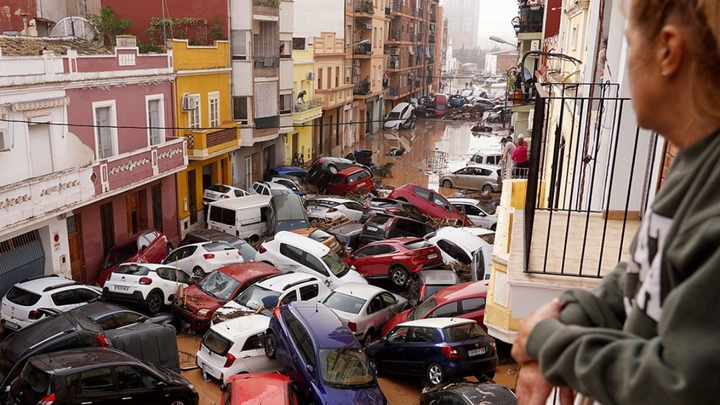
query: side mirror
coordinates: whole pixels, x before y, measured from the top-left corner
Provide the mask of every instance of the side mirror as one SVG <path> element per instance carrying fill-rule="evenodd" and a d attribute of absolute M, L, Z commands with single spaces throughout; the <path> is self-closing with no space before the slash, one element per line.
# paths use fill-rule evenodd
<path fill-rule="evenodd" d="M 384 336 L 381 338 L 382 342 L 386 343 L 388 339 L 386 334 L 385 336 Z"/>
<path fill-rule="evenodd" d="M 147 249 L 147 245 L 142 245 L 140 249 L 142 250 L 140 251 L 145 251 Z"/>
<path fill-rule="evenodd" d="M 154 388 L 158 388 L 158 389 L 167 387 L 167 383 L 163 381 L 158 381 L 156 387 Z"/>
<path fill-rule="evenodd" d="M 308 366 L 307 364 L 306 369 L 309 373 L 314 375 L 314 370 L 313 366 L 309 365 Z"/>

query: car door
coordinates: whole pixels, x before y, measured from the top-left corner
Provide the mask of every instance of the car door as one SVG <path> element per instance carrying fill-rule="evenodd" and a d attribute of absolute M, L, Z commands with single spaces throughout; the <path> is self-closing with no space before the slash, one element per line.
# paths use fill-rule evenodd
<path fill-rule="evenodd" d="M 328 269 L 322 261 L 318 258 L 308 252 L 304 252 L 302 264 L 303 272 L 313 275 L 319 278 L 324 281 L 326 285 L 330 286 L 335 287 L 333 284 L 337 281 L 337 277 L 330 273 Z"/>
<path fill-rule="evenodd" d="M 340 205 L 345 208 L 343 210 L 343 214 L 349 219 L 354 220 L 358 220 L 361 218 L 364 208 L 363 206 L 356 202 L 347 202 Z"/>
<path fill-rule="evenodd" d="M 313 393 L 312 386 L 312 381 L 315 378 L 307 372 L 307 366 L 311 366 L 315 370 L 317 366 L 313 345 L 308 332 L 299 320 L 292 315 L 286 312 L 285 316 L 288 330 L 290 336 L 291 344 L 289 348 L 288 361 L 281 361 L 281 363 L 286 365 L 286 371 L 289 378 L 296 383 L 301 396 L 307 398 L 311 398 Z"/>
<path fill-rule="evenodd" d="M 184 246 L 173 251 L 168 257 L 163 260 L 163 263 L 171 265 L 176 266 L 186 271 L 192 271 L 195 264 L 195 260 L 194 253 L 197 249 L 197 246 Z"/>
<path fill-rule="evenodd" d="M 492 225 L 491 221 L 488 218 L 487 214 L 480 209 L 476 206 L 472 205 L 463 205 L 465 212 L 468 217 L 473 223 L 474 225 L 489 229 Z"/>
<path fill-rule="evenodd" d="M 161 386 L 157 386 L 161 381 L 142 367 L 135 365 L 118 365 L 114 367 L 118 385 L 121 403 L 129 404 L 134 402 L 140 402 L 150 404 L 161 404 L 165 399 L 165 393 Z"/>
<path fill-rule="evenodd" d="M 277 370 L 278 366 L 275 361 L 270 361 L 266 356 L 264 350 L 263 342 L 265 334 L 263 333 L 259 333 L 248 336 L 243 345 L 239 354 L 239 359 L 244 364 L 247 371 L 251 373 L 265 373 Z"/>
<path fill-rule="evenodd" d="M 434 329 L 425 327 L 411 327 L 409 331 L 405 346 L 404 355 L 404 363 L 408 373 L 416 375 L 424 375 L 426 362 L 429 361 L 431 354 L 431 348 L 434 344 L 434 339 L 433 337 Z"/>
<path fill-rule="evenodd" d="M 304 252 L 296 247 L 284 243 L 280 243 L 279 253 L 276 257 L 278 267 L 283 273 L 300 272 L 306 272 L 302 267 L 303 256 Z"/>
<path fill-rule="evenodd" d="M 374 276 L 379 277 L 384 277 L 388 276 L 390 266 L 393 262 L 393 257 L 397 251 L 397 250 L 394 246 L 386 244 L 376 244 L 375 256 L 372 261 L 371 268 Z"/>
<path fill-rule="evenodd" d="M 470 298 L 464 299 L 459 302 L 460 308 L 458 317 L 476 320 L 478 324 L 483 325 L 486 302 L 486 297 L 474 297 Z"/>
<path fill-rule="evenodd" d="M 173 302 L 169 299 L 174 296 L 178 289 L 178 278 L 180 274 L 186 274 L 181 270 L 169 267 L 161 267 L 156 270 L 157 277 L 160 279 L 158 284 L 160 288 L 163 292 L 164 299 L 166 304 L 170 304 Z"/>
<path fill-rule="evenodd" d="M 372 262 L 373 264 L 373 257 L 375 253 L 376 248 L 375 244 L 370 246 L 367 246 L 356 251 L 351 262 L 355 267 L 357 271 L 366 276 L 373 276 Z"/>
<path fill-rule="evenodd" d="M 415 186 L 413 189 L 413 193 L 417 198 L 410 201 L 409 202 L 417 207 L 421 212 L 431 214 L 437 215 L 436 208 L 432 201 L 432 192 L 426 189 L 419 187 Z"/>
<path fill-rule="evenodd" d="M 382 341 L 380 350 L 375 355 L 375 360 L 379 367 L 383 371 L 401 373 L 406 373 L 404 364 L 404 355 L 405 341 L 408 334 L 409 327 L 405 326 L 395 327 L 391 332 L 390 331 Z"/>
<path fill-rule="evenodd" d="M 453 186 L 456 188 L 466 188 L 468 183 L 468 176 L 470 172 L 471 174 L 472 169 L 467 167 L 455 171 L 452 177 Z"/>
<path fill-rule="evenodd" d="M 397 298 L 389 292 L 383 292 L 379 294 L 379 298 L 382 302 L 384 316 L 380 318 L 381 321 L 380 326 L 384 325 L 383 324 L 395 315 L 401 312 L 402 308 L 399 307 Z M 376 324 L 376 330 L 381 330 L 381 327 L 379 329 Z"/>

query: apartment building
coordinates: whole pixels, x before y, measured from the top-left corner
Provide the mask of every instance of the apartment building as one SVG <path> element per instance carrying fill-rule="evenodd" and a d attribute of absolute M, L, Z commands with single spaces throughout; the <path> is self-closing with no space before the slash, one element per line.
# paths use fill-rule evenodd
<path fill-rule="evenodd" d="M 449 34 L 456 49 L 470 49 L 477 48 L 478 44 L 478 35 L 481 6 L 482 2 L 478 0 L 446 0 L 443 5 L 448 22 L 448 28 Z"/>

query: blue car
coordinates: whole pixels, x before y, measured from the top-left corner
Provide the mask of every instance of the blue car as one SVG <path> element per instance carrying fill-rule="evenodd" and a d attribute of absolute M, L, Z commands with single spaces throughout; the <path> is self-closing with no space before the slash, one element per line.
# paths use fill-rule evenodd
<path fill-rule="evenodd" d="M 298 301 L 276 308 L 273 312 L 265 340 L 265 354 L 272 359 L 276 358 L 296 387 L 299 394 L 306 402 L 319 405 L 338 404 L 386 405 L 387 401 L 380 389 L 373 369 L 355 336 L 328 307 L 319 303 Z"/>
<path fill-rule="evenodd" d="M 389 373 L 425 376 L 432 385 L 437 385 L 449 379 L 474 376 L 480 381 L 493 378 L 498 364 L 498 357 L 494 339 L 487 335 L 474 320 L 459 318 L 429 318 L 398 324 L 379 341 L 369 345 L 365 349 L 373 367 L 379 373 Z"/>
<path fill-rule="evenodd" d="M 307 179 L 308 175 L 308 171 L 300 167 L 292 166 L 278 166 L 269 170 L 269 176 L 278 175 L 287 175 L 297 177 L 303 179 Z"/>

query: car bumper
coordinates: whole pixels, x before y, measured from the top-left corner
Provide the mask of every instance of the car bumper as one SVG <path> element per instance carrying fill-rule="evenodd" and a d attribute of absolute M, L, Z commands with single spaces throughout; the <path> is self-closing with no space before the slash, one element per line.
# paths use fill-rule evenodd
<path fill-rule="evenodd" d="M 112 291 L 107 287 L 104 286 L 102 296 L 110 300 L 127 302 L 139 304 L 145 304 L 145 299 L 143 296 L 141 291 L 135 291 L 131 294 L 123 293 Z"/>
<path fill-rule="evenodd" d="M 6 319 L 2 319 L 0 322 L 2 325 L 3 329 L 7 331 L 12 332 L 16 331 L 26 326 L 31 322 L 16 320 L 18 319 L 10 320 Z"/>
<path fill-rule="evenodd" d="M 224 381 L 225 374 L 228 370 L 227 369 L 218 367 L 210 363 L 208 359 L 205 359 L 202 353 L 198 352 L 196 355 L 196 365 L 200 368 L 201 372 L 211 376 L 212 377 L 217 380 Z"/>
<path fill-rule="evenodd" d="M 172 308 L 174 313 L 180 318 L 182 322 L 187 324 L 190 329 L 198 331 L 207 330 L 211 325 L 211 319 L 214 312 L 208 313 L 208 317 L 199 317 L 193 313 L 190 313 L 185 309 L 174 304 Z"/>
<path fill-rule="evenodd" d="M 443 368 L 448 378 L 461 377 L 486 373 L 496 369 L 498 365 L 498 358 L 496 354 L 491 357 L 486 357 L 475 360 L 467 360 L 460 362 L 453 362 Z"/>

